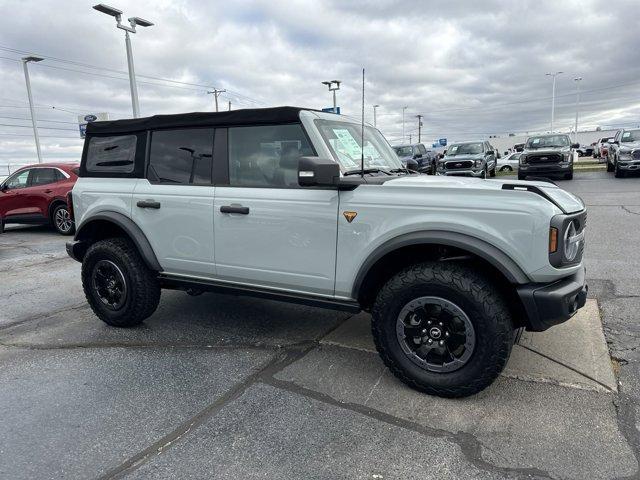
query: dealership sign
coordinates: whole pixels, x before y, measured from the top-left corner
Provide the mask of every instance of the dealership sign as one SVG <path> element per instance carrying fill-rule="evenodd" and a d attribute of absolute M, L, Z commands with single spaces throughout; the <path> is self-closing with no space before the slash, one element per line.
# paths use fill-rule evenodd
<path fill-rule="evenodd" d="M 80 135 L 81 138 L 85 138 L 86 132 L 86 128 L 87 124 L 96 121 L 102 121 L 109 120 L 109 115 L 105 112 L 101 113 L 91 113 L 83 115 L 78 115 L 78 123 Z"/>

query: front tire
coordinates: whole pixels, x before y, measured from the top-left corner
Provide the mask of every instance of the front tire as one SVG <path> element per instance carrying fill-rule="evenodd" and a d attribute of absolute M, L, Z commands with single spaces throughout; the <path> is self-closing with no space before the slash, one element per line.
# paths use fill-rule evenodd
<path fill-rule="evenodd" d="M 112 238 L 96 242 L 90 246 L 83 259 L 82 268 L 82 283 L 86 298 L 96 316 L 109 325 L 119 327 L 132 327 L 140 324 L 155 311 L 159 303 L 161 290 L 156 274 L 147 267 L 131 242 L 124 238 Z"/>
<path fill-rule="evenodd" d="M 375 343 L 382 359 L 395 376 L 411 387 L 429 394 L 445 397 L 462 397 L 472 395 L 484 389 L 494 381 L 506 365 L 513 343 L 515 332 L 509 311 L 504 300 L 492 283 L 474 270 L 463 265 L 443 262 L 424 262 L 407 268 L 390 279 L 380 291 L 372 309 L 372 329 Z"/>
<path fill-rule="evenodd" d="M 495 167 L 490 170 L 490 177 L 495 177 L 496 175 L 496 169 Z"/>
<path fill-rule="evenodd" d="M 519 172 L 518 173 L 518 180 L 525 180 L 526 178 L 526 174 Z"/>
<path fill-rule="evenodd" d="M 68 208 L 66 204 L 59 204 L 52 210 L 51 221 L 56 231 L 62 235 L 72 235 L 75 231 L 75 226 L 70 214 Z"/>
<path fill-rule="evenodd" d="M 615 178 L 622 178 L 625 176 L 625 172 L 620 169 L 617 160 L 614 165 L 614 174 Z"/>

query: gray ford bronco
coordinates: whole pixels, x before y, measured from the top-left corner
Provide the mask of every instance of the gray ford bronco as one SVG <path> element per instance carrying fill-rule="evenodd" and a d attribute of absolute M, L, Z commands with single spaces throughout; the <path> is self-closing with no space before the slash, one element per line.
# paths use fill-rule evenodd
<path fill-rule="evenodd" d="M 89 123 L 78 180 L 69 199 L 77 227 L 74 241 L 67 244 L 67 252 L 82 264 L 82 282 L 86 297 L 96 316 L 113 327 L 133 327 L 154 313 L 163 289 L 181 289 L 193 294 L 209 291 L 249 295 L 353 312 L 371 312 L 373 337 L 383 361 L 398 378 L 420 391 L 447 397 L 467 396 L 485 388 L 498 376 L 508 360 L 518 329 L 542 331 L 570 318 L 585 302 L 587 289 L 582 261 L 586 215 L 582 200 L 550 183 L 422 175 L 406 170 L 379 130 L 343 116 L 290 107 L 211 113 L 194 113 Z"/>

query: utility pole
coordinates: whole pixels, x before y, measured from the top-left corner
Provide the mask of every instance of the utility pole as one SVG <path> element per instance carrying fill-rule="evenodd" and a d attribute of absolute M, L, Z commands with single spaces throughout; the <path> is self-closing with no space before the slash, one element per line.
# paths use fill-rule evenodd
<path fill-rule="evenodd" d="M 231 101 L 228 101 L 228 111 L 231 111 Z"/>
<path fill-rule="evenodd" d="M 409 106 L 405 106 L 403 107 L 402 108 L 402 142 L 404 143 L 406 138 L 405 137 L 405 111 L 408 107 Z"/>
<path fill-rule="evenodd" d="M 22 58 L 23 67 L 25 78 L 30 111 L 37 153 L 38 163 L 42 163 L 42 158 L 40 145 L 39 136 L 37 128 L 36 118 L 32 95 L 31 90 L 30 80 L 27 63 L 32 62 L 38 62 L 44 59 L 40 57 L 31 56 Z"/>
<path fill-rule="evenodd" d="M 563 73 L 562 71 L 558 71 L 558 72 L 551 73 L 547 73 L 544 75 L 553 77 L 552 90 L 552 95 L 551 116 L 551 122 L 550 129 L 551 133 L 553 133 L 554 125 L 555 103 L 556 78 L 558 75 Z"/>
<path fill-rule="evenodd" d="M 582 80 L 582 77 L 577 77 L 573 79 L 576 83 L 577 90 L 576 91 L 576 105 L 575 128 L 575 139 L 574 143 L 579 143 L 578 140 L 578 118 L 579 114 L 580 92 L 580 84 Z"/>
<path fill-rule="evenodd" d="M 92 7 L 96 10 L 116 18 L 117 24 L 117 28 L 125 31 L 125 42 L 127 58 L 130 86 L 133 115 L 134 119 L 139 117 L 139 104 L 137 86 L 136 81 L 131 43 L 129 33 L 136 33 L 136 26 L 146 27 L 153 26 L 153 23 L 139 17 L 133 17 L 127 18 L 131 26 L 126 26 L 121 23 L 122 19 L 122 11 L 104 4 L 99 4 Z"/>
<path fill-rule="evenodd" d="M 332 92 L 333 96 L 333 113 L 338 113 L 337 108 L 337 106 L 336 91 L 340 89 L 341 80 L 331 80 L 329 81 L 325 81 L 321 82 L 322 84 L 327 86 L 329 91 Z"/>
<path fill-rule="evenodd" d="M 409 134 L 409 144 L 413 143 L 412 142 L 412 134 Z M 404 139 L 403 140 L 404 142 Z"/>
<path fill-rule="evenodd" d="M 212 94 L 214 95 L 215 103 L 215 111 L 217 112 L 219 111 L 218 106 L 218 96 L 222 93 L 226 92 L 226 90 L 223 90 L 215 89 L 212 91 L 207 91 L 207 94 Z"/>
<path fill-rule="evenodd" d="M 374 127 L 378 127 L 377 126 L 376 109 L 380 106 L 376 104 L 377 105 L 373 105 L 373 111 Z"/>
<path fill-rule="evenodd" d="M 423 115 L 419 115 L 421 114 L 415 116 L 418 118 L 418 143 L 421 143 L 421 133 L 422 121 Z"/>

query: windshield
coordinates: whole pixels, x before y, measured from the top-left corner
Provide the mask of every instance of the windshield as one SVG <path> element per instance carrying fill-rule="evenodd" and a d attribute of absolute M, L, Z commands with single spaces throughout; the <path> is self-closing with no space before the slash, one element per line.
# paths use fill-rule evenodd
<path fill-rule="evenodd" d="M 527 140 L 526 147 L 528 149 L 548 148 L 553 147 L 565 147 L 570 145 L 569 139 L 567 135 L 551 135 L 545 136 L 532 137 Z"/>
<path fill-rule="evenodd" d="M 629 131 L 624 131 L 622 134 L 621 138 L 621 142 L 636 142 L 640 141 L 640 130 L 633 130 Z"/>
<path fill-rule="evenodd" d="M 412 147 L 410 146 L 404 146 L 402 147 L 393 147 L 394 150 L 399 157 L 404 157 L 413 155 L 412 154 Z"/>
<path fill-rule="evenodd" d="M 334 158 L 340 165 L 343 172 L 351 172 L 361 170 L 361 155 L 364 154 L 364 168 L 376 168 L 384 170 L 403 169 L 403 165 L 394 151 L 379 131 L 369 126 L 365 126 L 364 133 L 364 148 L 361 147 L 361 126 L 357 124 L 331 120 L 325 120 L 317 119 L 315 123 L 320 132 L 323 139 L 329 148 Z"/>
<path fill-rule="evenodd" d="M 483 152 L 483 144 L 479 142 L 480 143 L 453 144 L 448 150 L 447 153 L 448 156 L 464 154 L 479 154 Z"/>

